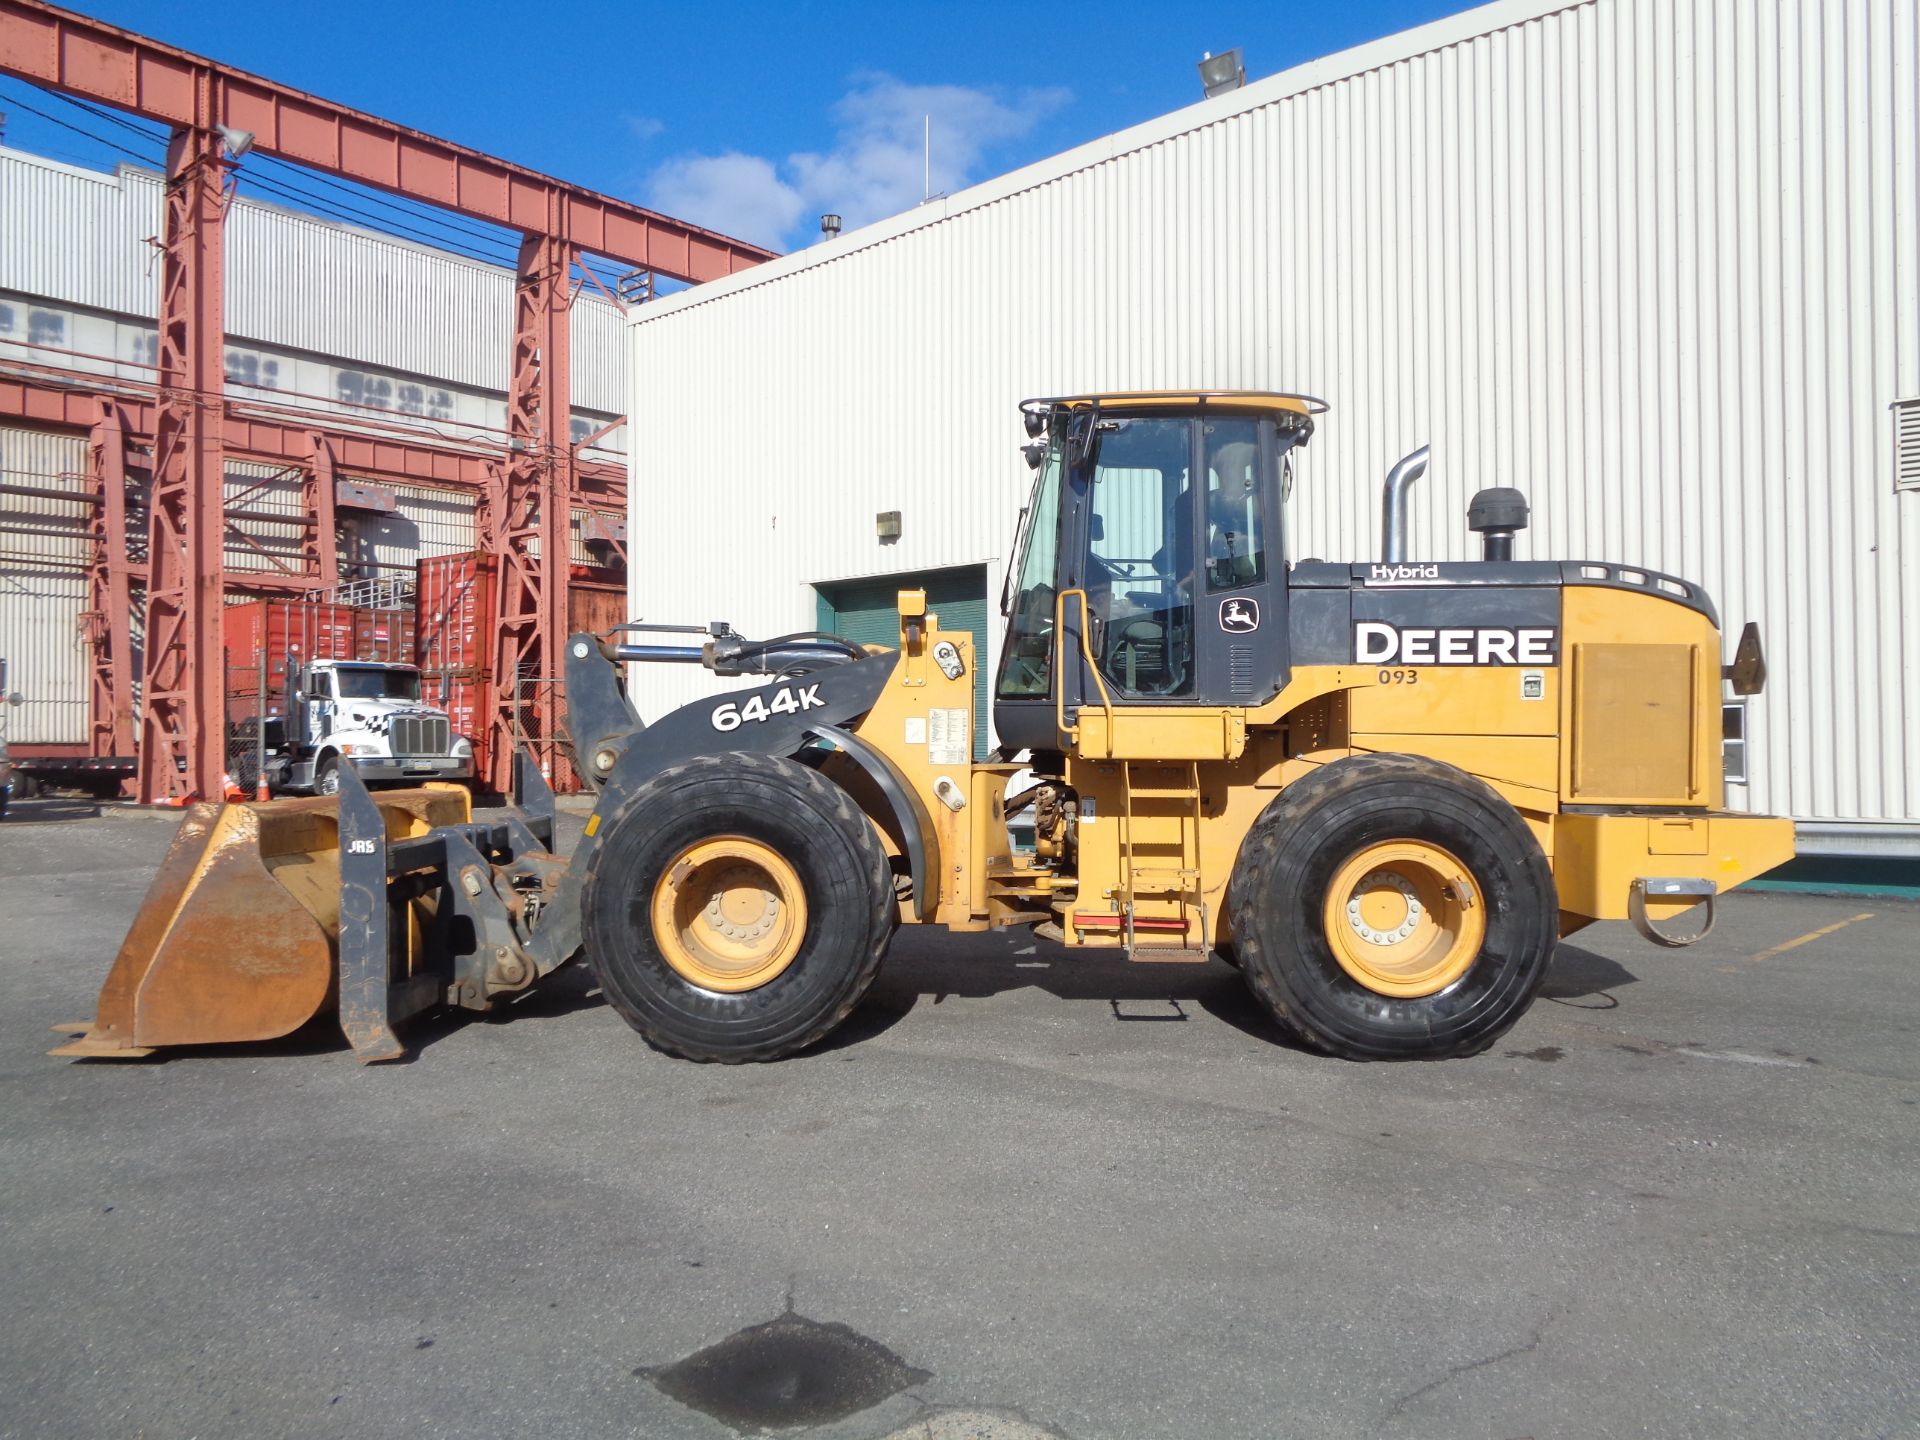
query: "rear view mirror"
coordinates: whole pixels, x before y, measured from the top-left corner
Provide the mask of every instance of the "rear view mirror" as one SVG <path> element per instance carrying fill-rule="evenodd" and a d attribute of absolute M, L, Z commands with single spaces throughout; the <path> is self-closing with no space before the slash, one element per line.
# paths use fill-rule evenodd
<path fill-rule="evenodd" d="M 1098 420 L 1096 411 L 1086 410 L 1074 413 L 1069 423 L 1067 457 L 1069 468 L 1076 470 L 1083 468 L 1093 460 L 1098 448 Z"/>
<path fill-rule="evenodd" d="M 1723 677 L 1730 685 L 1735 695 L 1748 696 L 1763 693 L 1767 675 L 1767 668 L 1761 642 L 1759 627 L 1756 622 L 1748 622 L 1743 629 L 1732 664 L 1723 666 Z"/>

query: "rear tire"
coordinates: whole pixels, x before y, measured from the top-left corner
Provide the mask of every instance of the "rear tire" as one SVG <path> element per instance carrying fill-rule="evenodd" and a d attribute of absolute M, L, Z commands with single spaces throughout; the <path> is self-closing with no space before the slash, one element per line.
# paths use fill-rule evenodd
<path fill-rule="evenodd" d="M 1457 1057 L 1483 1052 L 1527 1010 L 1545 976 L 1558 938 L 1558 903 L 1550 867 L 1524 820 L 1485 783 L 1455 768 L 1423 757 L 1372 755 L 1338 760 L 1285 790 L 1250 829 L 1228 891 L 1229 922 L 1249 984 L 1282 1023 L 1319 1048 L 1355 1060 Z"/>
<path fill-rule="evenodd" d="M 873 826 L 840 787 L 792 759 L 750 753 L 705 756 L 668 770 L 630 796 L 606 822 L 583 886 L 583 935 L 587 961 L 613 1009 L 656 1048 L 687 1059 L 733 1063 L 778 1059 L 822 1039 L 852 1011 L 874 979 L 895 926 L 897 908 L 886 853 Z"/>

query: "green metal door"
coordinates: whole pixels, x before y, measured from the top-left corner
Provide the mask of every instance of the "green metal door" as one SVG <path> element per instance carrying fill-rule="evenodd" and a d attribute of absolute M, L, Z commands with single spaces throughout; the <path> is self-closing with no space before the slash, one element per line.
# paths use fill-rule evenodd
<path fill-rule="evenodd" d="M 836 585 L 816 585 L 819 628 L 861 643 L 896 647 L 899 642 L 897 595 L 903 589 L 925 589 L 929 610 L 937 614 L 943 630 L 969 630 L 974 644 L 974 758 L 984 760 L 988 747 L 987 627 L 989 614 L 984 565 L 889 576 Z"/>

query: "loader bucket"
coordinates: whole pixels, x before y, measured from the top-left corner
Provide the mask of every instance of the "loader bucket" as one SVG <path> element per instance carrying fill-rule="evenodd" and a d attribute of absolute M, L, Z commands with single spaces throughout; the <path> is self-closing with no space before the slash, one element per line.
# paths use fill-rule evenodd
<path fill-rule="evenodd" d="M 337 969 L 341 900 L 339 802 L 332 796 L 194 806 L 181 825 L 103 985 L 93 1024 L 56 1027 L 81 1036 L 51 1054 L 90 1058 L 130 1058 L 150 1054 L 158 1047 L 274 1040 L 339 1007 Z M 389 839 L 420 836 L 436 826 L 464 824 L 470 817 L 470 797 L 457 785 L 382 792 L 371 799 Z M 395 930 L 396 961 L 403 969 L 419 954 L 422 921 L 431 917 L 431 895 L 398 903 L 406 913 Z"/>

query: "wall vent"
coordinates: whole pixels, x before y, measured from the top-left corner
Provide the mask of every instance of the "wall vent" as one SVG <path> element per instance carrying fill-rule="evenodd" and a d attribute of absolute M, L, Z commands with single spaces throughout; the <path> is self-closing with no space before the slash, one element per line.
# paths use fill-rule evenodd
<path fill-rule="evenodd" d="M 1920 397 L 1893 402 L 1894 423 L 1895 490 L 1920 490 Z"/>

